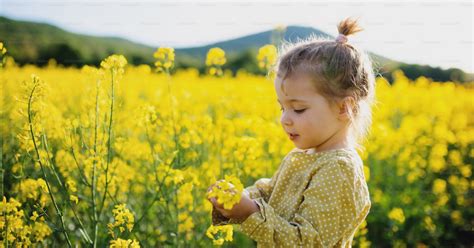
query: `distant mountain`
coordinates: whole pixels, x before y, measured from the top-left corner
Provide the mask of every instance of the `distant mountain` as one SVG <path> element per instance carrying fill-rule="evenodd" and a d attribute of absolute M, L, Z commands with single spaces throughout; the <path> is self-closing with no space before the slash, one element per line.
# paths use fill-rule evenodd
<path fill-rule="evenodd" d="M 123 54 L 131 64 L 147 64 L 152 65 L 154 61 L 153 54 L 156 48 L 116 37 L 102 37 L 78 34 L 70 32 L 49 24 L 15 20 L 0 16 L 0 41 L 4 42 L 10 55 L 14 57 L 15 61 L 20 64 L 29 63 L 43 65 L 51 58 L 55 58 L 60 64 L 70 65 L 99 64 L 102 59 L 113 53 Z M 289 26 L 282 30 L 270 30 L 203 46 L 176 49 L 176 68 L 195 67 L 203 70 L 205 57 L 208 50 L 213 47 L 219 47 L 225 50 L 229 61 L 225 66 L 234 71 L 239 68 L 244 68 L 252 72 L 257 72 L 255 57 L 258 48 L 266 44 L 274 43 L 282 38 L 287 41 L 295 41 L 299 38 L 305 38 L 311 35 L 334 38 L 330 35 L 312 27 Z M 371 58 L 375 65 L 384 76 L 389 77 L 392 70 L 402 67 L 412 69 L 411 65 L 389 59 L 385 57 L 369 52 Z M 452 74 L 464 79 L 473 76 L 456 69 L 449 69 L 456 72 L 428 66 L 413 65 L 418 67 L 412 70 L 414 77 L 427 71 L 436 71 L 434 79 L 438 80 L 445 79 L 449 80 Z M 441 73 L 444 77 L 438 77 Z"/>
<path fill-rule="evenodd" d="M 72 59 L 65 61 L 69 64 L 76 64 L 87 63 L 96 64 L 108 55 L 112 53 L 119 53 L 123 54 L 132 62 L 143 63 L 152 62 L 152 55 L 154 48 L 129 41 L 125 39 L 112 37 L 99 37 L 77 34 L 69 32 L 52 25 L 32 22 L 11 20 L 5 17 L 0 17 L 0 38 L 5 44 L 9 52 L 19 64 L 30 63 L 45 63 L 50 55 L 60 55 L 65 49 Z"/>
<path fill-rule="evenodd" d="M 218 42 L 203 46 L 179 49 L 177 50 L 181 53 L 201 58 L 205 58 L 207 52 L 210 48 L 215 47 L 219 47 L 226 51 L 226 53 L 230 54 L 234 54 L 239 53 L 246 49 L 251 48 L 258 48 L 262 46 L 267 44 L 272 43 L 272 39 L 274 34 L 274 30 L 270 30 L 262 32 L 248 35 L 239 38 Z M 288 26 L 284 35 L 283 39 L 290 41 L 294 41 L 298 38 L 302 38 L 307 37 L 313 34 L 324 37 L 330 37 L 330 35 L 313 28 L 308 27 L 292 26 Z"/>
<path fill-rule="evenodd" d="M 45 62 L 48 58 L 46 52 L 52 51 L 64 44 L 68 45 L 70 50 L 75 53 L 87 63 L 99 61 L 112 53 L 119 53 L 124 55 L 133 63 L 153 63 L 153 52 L 157 48 L 129 41 L 123 38 L 109 37 L 101 37 L 77 34 L 69 32 L 49 24 L 13 20 L 5 17 L 0 17 L 0 37 L 4 42 L 8 48 L 9 52 L 15 59 L 18 63 L 32 63 Z M 181 55 L 196 62 L 203 61 L 208 50 L 213 47 L 219 47 L 225 50 L 227 54 L 231 55 L 240 53 L 248 49 L 255 49 L 271 42 L 274 31 L 270 30 L 238 38 L 215 43 L 204 46 L 176 49 L 177 60 Z M 290 41 L 294 41 L 299 38 L 305 38 L 312 34 L 319 36 L 334 38 L 331 36 L 314 28 L 295 26 L 288 26 L 284 35 L 284 39 Z M 384 62 L 390 61 L 389 59 L 373 54 L 377 59 Z"/>
<path fill-rule="evenodd" d="M 208 50 L 213 47 L 219 47 L 226 51 L 226 53 L 233 54 L 239 53 L 246 49 L 251 48 L 256 49 L 266 44 L 272 43 L 272 39 L 274 34 L 274 30 L 271 30 L 248 35 L 238 38 L 219 42 L 203 46 L 180 49 L 177 50 L 177 54 L 179 53 L 199 58 L 204 59 Z M 286 41 L 297 41 L 299 37 L 301 39 L 314 35 L 327 38 L 334 39 L 334 37 L 317 29 L 309 27 L 293 26 L 287 26 L 286 30 L 282 36 Z M 375 63 L 383 65 L 394 65 L 399 63 L 379 55 L 369 52 L 369 55 Z"/>

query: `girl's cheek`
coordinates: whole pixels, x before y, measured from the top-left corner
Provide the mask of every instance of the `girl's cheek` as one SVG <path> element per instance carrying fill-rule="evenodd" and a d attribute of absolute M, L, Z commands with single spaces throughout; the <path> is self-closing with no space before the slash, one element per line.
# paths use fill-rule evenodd
<path fill-rule="evenodd" d="M 305 114 L 305 116 L 300 117 L 300 123 L 303 125 L 312 125 L 310 124 L 317 122 L 313 119 L 309 113 L 307 114 Z"/>

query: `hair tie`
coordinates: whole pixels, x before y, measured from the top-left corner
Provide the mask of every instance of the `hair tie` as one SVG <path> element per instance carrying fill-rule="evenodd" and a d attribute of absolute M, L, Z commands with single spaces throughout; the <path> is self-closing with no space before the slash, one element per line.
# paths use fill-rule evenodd
<path fill-rule="evenodd" d="M 347 36 L 344 36 L 346 35 L 340 33 L 335 40 L 336 40 L 336 42 L 342 43 L 342 44 L 347 42 L 348 40 Z"/>

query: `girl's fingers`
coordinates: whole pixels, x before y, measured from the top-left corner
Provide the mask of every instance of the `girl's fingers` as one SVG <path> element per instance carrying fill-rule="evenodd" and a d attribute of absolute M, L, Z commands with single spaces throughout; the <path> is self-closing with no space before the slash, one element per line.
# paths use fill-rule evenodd
<path fill-rule="evenodd" d="M 214 197 L 213 196 L 210 200 L 213 205 L 218 209 L 220 210 L 224 210 L 223 205 L 222 205 L 218 203 L 216 198 Z"/>
<path fill-rule="evenodd" d="M 215 207 L 217 211 L 218 211 L 223 215 L 226 217 L 228 217 L 230 213 L 229 210 L 223 209 L 225 208 Z"/>
<path fill-rule="evenodd" d="M 221 213 L 224 217 L 229 218 L 231 212 L 229 210 L 225 209 L 224 210 L 224 206 L 220 204 L 218 204 L 216 198 L 213 197 L 209 199 L 213 205 L 215 209 Z"/>
<path fill-rule="evenodd" d="M 216 198 L 212 197 L 214 198 L 211 198 L 211 202 L 212 202 L 215 207 L 216 205 L 216 208 L 221 208 L 220 204 L 218 203 Z"/>

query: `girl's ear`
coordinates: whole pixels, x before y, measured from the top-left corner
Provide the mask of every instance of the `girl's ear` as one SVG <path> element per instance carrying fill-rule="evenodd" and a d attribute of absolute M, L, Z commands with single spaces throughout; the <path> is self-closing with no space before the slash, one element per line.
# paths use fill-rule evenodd
<path fill-rule="evenodd" d="M 353 97 L 352 96 L 348 96 L 343 99 L 342 99 L 338 105 L 339 109 L 339 112 L 338 119 L 343 120 L 348 120 L 354 114 L 353 111 L 355 105 L 355 101 Z"/>

